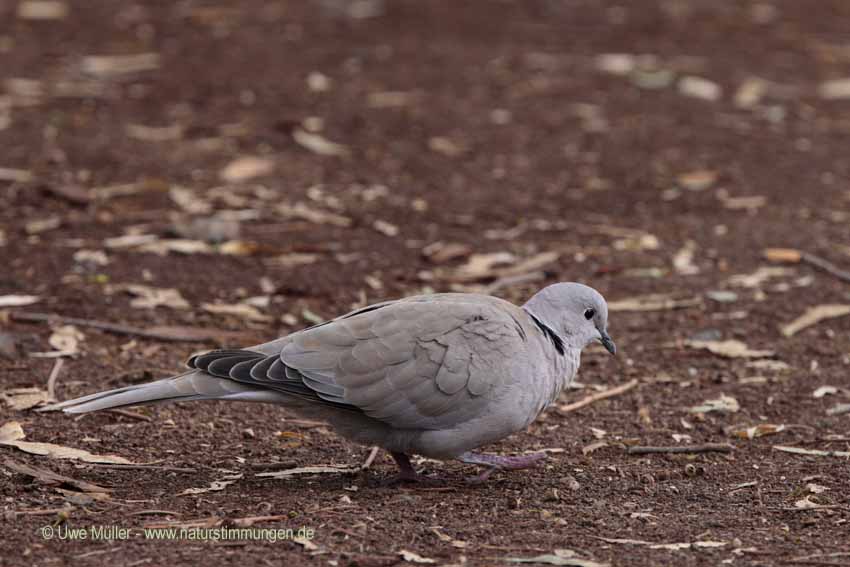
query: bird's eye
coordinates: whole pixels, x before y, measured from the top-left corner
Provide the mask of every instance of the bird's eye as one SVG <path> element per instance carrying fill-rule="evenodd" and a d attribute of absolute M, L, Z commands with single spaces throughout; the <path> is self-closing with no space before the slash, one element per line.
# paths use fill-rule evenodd
<path fill-rule="evenodd" d="M 588 320 L 592 320 L 595 315 L 595 310 L 591 308 L 589 308 L 584 311 L 584 317 Z"/>

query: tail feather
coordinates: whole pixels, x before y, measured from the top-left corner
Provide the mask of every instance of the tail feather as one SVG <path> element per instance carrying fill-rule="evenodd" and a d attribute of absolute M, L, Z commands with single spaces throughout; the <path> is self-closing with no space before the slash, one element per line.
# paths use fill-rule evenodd
<path fill-rule="evenodd" d="M 244 385 L 225 379 L 213 377 L 200 371 L 193 370 L 180 375 L 147 383 L 96 393 L 44 407 L 39 411 L 49 411 L 62 410 L 67 413 L 81 413 L 132 406 L 175 401 L 209 400 L 216 399 L 240 401 L 284 402 L 288 398 L 281 393 Z"/>

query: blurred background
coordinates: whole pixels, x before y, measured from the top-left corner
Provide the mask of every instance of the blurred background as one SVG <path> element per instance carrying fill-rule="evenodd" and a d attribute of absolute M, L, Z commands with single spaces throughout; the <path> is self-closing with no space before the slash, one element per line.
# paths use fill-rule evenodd
<path fill-rule="evenodd" d="M 462 489 L 449 504 L 437 492 L 411 495 L 427 518 L 396 517 L 393 492 L 344 490 L 352 481 L 339 477 L 288 484 L 286 489 L 240 485 L 189 504 L 173 495 L 190 484 L 217 479 L 217 469 L 235 458 L 302 463 L 357 461 L 363 452 L 314 427 L 283 423 L 278 408 L 214 404 L 143 409 L 131 415 L 92 415 L 78 422 L 29 412 L 27 402 L 8 403 L 0 415 L 21 421 L 29 437 L 147 460 L 201 464 L 200 480 L 174 474 L 140 480 L 138 471 L 80 471 L 55 463 L 59 470 L 138 487 L 127 499 L 152 499 L 181 518 L 259 514 L 299 509 L 305 522 L 323 526 L 317 544 L 343 565 L 374 545 L 379 563 L 405 546 L 446 562 L 483 562 L 492 551 L 541 553 L 576 544 L 591 558 L 617 562 L 618 543 L 601 543 L 594 535 L 665 542 L 704 539 L 727 542 L 686 561 L 759 561 L 737 549 L 755 548 L 769 557 L 826 552 L 848 520 L 846 493 L 808 493 L 807 483 L 846 483 L 846 463 L 772 451 L 772 442 L 847 451 L 850 275 L 850 4 L 843 2 L 668 0 L 633 2 L 566 0 L 457 2 L 390 0 L 240 1 L 21 0 L 0 2 L 0 383 L 4 389 L 36 388 L 31 406 L 44 402 L 46 377 L 64 360 L 54 393 L 63 398 L 171 374 L 191 351 L 259 343 L 372 302 L 425 292 L 477 291 L 522 302 L 545 283 L 577 280 L 598 288 L 612 303 L 610 330 L 622 352 L 617 360 L 591 349 L 567 403 L 634 379 L 638 387 L 578 413 L 549 413 L 528 433 L 491 450 L 562 449 L 546 471 L 517 476 L 471 497 Z M 739 441 L 737 456 L 701 456 L 694 461 L 624 457 L 627 443 L 674 443 Z M 252 545 L 225 554 L 252 554 L 276 564 L 271 549 L 317 563 L 300 545 Z M 14 482 L 2 490 L 22 506 L 50 508 L 54 492 L 26 492 Z M 31 529 L 12 536 L 6 545 L 39 551 Z M 831 514 L 782 512 L 804 497 Z M 672 558 L 638 546 L 632 565 Z M 195 557 L 176 545 L 159 547 L 155 559 Z M 367 507 L 377 520 L 339 533 L 333 528 L 356 523 Z M 796 319 L 818 305 L 833 306 L 801 323 Z M 430 525 L 447 526 L 448 540 L 433 535 Z M 320 511 L 349 498 L 336 516 Z M 760 489 L 724 493 L 752 481 Z"/>

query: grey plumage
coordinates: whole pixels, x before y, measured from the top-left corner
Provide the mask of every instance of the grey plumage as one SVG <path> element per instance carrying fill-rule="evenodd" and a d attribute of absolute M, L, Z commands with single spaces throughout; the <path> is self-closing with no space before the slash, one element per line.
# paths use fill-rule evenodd
<path fill-rule="evenodd" d="M 410 452 L 440 459 L 461 457 L 474 448 L 498 440 L 528 426 L 576 375 L 581 350 L 596 339 L 614 353 L 613 343 L 607 333 L 607 305 L 600 294 L 585 285 L 564 282 L 544 288 L 521 307 L 491 296 L 453 293 L 415 296 L 373 305 L 264 344 L 245 349 L 214 351 L 190 358 L 186 373 L 153 382 L 94 394 L 48 407 L 74 413 L 165 401 L 220 400 L 272 402 L 282 404 L 303 415 L 327 421 L 343 435 L 360 443 L 383 446 L 399 459 Z"/>

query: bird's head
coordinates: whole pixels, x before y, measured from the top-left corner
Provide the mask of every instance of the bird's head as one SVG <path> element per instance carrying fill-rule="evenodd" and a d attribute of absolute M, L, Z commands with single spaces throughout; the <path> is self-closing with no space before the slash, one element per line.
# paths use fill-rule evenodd
<path fill-rule="evenodd" d="M 582 349 L 595 341 L 599 342 L 612 354 L 616 354 L 616 346 L 607 331 L 608 321 L 608 306 L 602 295 L 591 287 L 578 283 L 569 282 L 550 285 L 535 294 L 524 306 L 530 312 L 542 321 L 560 336 L 565 344 L 573 348 Z"/>

